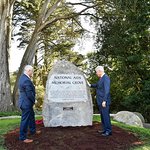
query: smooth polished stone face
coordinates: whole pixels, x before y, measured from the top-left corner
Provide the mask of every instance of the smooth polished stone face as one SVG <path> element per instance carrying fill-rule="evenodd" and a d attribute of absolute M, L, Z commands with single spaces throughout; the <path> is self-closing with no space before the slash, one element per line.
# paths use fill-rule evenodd
<path fill-rule="evenodd" d="M 91 96 L 89 87 L 88 87 L 86 79 L 83 74 L 81 70 L 71 63 L 67 61 L 58 61 L 53 67 L 49 74 L 47 82 L 46 89 L 45 97 L 43 107 L 43 116 L 44 124 L 46 127 L 67 126 L 83 126 L 92 125 L 93 112 L 93 108 Z"/>
<path fill-rule="evenodd" d="M 53 74 L 48 81 L 48 87 L 46 88 L 50 89 L 48 91 L 48 95 L 49 101 L 60 102 L 65 102 L 82 101 L 86 101 L 88 100 L 88 96 L 86 88 L 86 83 L 85 79 L 82 75 L 66 74 Z"/>

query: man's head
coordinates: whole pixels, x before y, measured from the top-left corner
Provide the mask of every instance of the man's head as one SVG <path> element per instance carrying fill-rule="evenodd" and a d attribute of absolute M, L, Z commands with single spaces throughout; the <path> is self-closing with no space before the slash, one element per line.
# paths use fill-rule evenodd
<path fill-rule="evenodd" d="M 97 66 L 95 69 L 97 76 L 100 77 L 104 74 L 104 67 L 102 66 Z"/>
<path fill-rule="evenodd" d="M 24 73 L 28 75 L 30 77 L 34 76 L 33 75 L 33 67 L 30 65 L 26 65 L 24 69 Z"/>

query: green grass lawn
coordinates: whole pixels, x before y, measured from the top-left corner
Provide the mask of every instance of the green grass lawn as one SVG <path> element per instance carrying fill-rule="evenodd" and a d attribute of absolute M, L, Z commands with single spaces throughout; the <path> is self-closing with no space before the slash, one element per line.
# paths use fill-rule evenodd
<path fill-rule="evenodd" d="M 112 122 L 111 120 L 112 124 L 126 130 L 136 134 L 144 143 L 144 145 L 134 148 L 130 149 L 133 150 L 150 150 L 150 129 L 135 127 L 123 124 L 124 123 L 115 122 L 117 121 L 112 120 Z M 100 117 L 97 115 L 93 117 L 93 121 L 100 121 Z"/>
<path fill-rule="evenodd" d="M 18 119 L 8 119 L 0 120 L 0 150 L 5 150 L 4 145 L 4 134 L 8 133 L 7 132 L 16 128 L 19 127 L 20 123 L 20 118 L 16 118 Z M 41 117 L 36 117 L 36 119 L 41 119 Z"/>
<path fill-rule="evenodd" d="M 13 116 L 21 116 L 21 112 L 19 111 L 11 111 L 9 112 L 0 112 L 0 117 Z"/>
<path fill-rule="evenodd" d="M 3 147 L 4 142 L 4 138 L 3 135 L 7 133 L 9 131 L 19 126 L 20 120 L 21 119 L 8 119 L 4 120 L 0 120 L 0 150 L 4 150 L 4 145 Z"/>
<path fill-rule="evenodd" d="M 139 135 L 139 137 L 144 143 L 145 144 L 141 146 L 133 149 L 132 147 L 132 150 L 150 150 L 150 129 L 135 127 L 131 126 L 123 124 L 124 123 L 119 123 L 115 121 L 112 121 L 112 124 L 121 128 L 129 131 L 136 134 L 138 137 Z"/>
<path fill-rule="evenodd" d="M 124 129 L 132 132 L 137 134 L 144 143 L 145 144 L 139 147 L 134 148 L 134 150 L 150 150 L 150 129 L 141 128 L 135 127 L 133 127 L 120 123 L 117 122 L 112 120 L 112 124 L 116 126 L 120 127 Z M 17 127 L 19 127 L 20 119 L 6 119 L 4 120 L 0 120 L 0 150 L 5 150 L 4 145 L 4 137 L 3 135 L 7 133 L 9 131 L 16 128 Z M 93 121 L 100 121 L 100 117 L 98 116 L 94 116 L 93 119 Z M 36 118 L 39 119 L 40 119 L 40 117 Z M 133 148 L 131 149 L 133 150 Z"/>

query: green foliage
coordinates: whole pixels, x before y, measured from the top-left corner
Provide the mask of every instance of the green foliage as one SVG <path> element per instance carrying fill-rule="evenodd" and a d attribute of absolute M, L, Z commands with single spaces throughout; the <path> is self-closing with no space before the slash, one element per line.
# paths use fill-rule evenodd
<path fill-rule="evenodd" d="M 40 111 L 42 110 L 42 106 L 44 98 L 44 96 L 45 92 L 44 94 L 45 89 L 44 86 L 40 85 L 37 85 L 36 88 L 36 98 L 37 102 L 35 104 L 35 108 Z"/>
<path fill-rule="evenodd" d="M 11 87 L 11 91 L 13 91 L 13 89 L 16 79 L 16 72 L 14 72 L 10 74 L 10 81 Z"/>
<path fill-rule="evenodd" d="M 100 20 L 97 20 L 97 39 L 96 44 L 98 51 L 92 54 L 88 55 L 90 67 L 88 68 L 92 68 L 89 72 L 89 74 L 93 75 L 93 68 L 94 70 L 95 66 L 100 64 L 105 66 L 105 70 L 109 75 L 111 79 L 111 89 L 112 101 L 111 110 L 114 111 L 126 110 L 133 111 L 138 111 L 143 114 L 147 121 L 150 121 L 149 112 L 148 114 L 150 99 L 150 58 L 150 39 L 149 37 L 150 33 L 149 26 L 150 22 L 149 15 L 149 5 L 148 1 L 143 0 L 139 1 L 135 0 L 131 1 L 127 1 L 113 0 L 104 2 L 96 0 L 95 2 L 99 7 L 96 8 L 96 13 Z M 95 77 L 93 76 L 91 82 L 96 81 Z"/>

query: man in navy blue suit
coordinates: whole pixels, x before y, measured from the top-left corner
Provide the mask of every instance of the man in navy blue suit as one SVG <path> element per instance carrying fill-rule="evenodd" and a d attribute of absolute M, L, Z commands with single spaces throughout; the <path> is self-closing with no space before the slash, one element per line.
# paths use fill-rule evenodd
<path fill-rule="evenodd" d="M 39 134 L 40 132 L 41 131 L 36 131 L 35 118 L 34 109 L 33 111 L 33 106 L 35 102 L 35 88 L 30 78 L 32 77 L 33 73 L 33 67 L 29 65 L 28 65 L 24 67 L 24 72 L 21 76 L 19 80 L 19 108 L 20 108 L 22 112 L 20 128 L 20 133 L 19 140 L 20 140 L 26 143 L 30 143 L 34 141 L 31 139 L 27 139 L 27 134 L 28 128 L 29 126 L 30 134 L 35 134 L 35 133 Z"/>
<path fill-rule="evenodd" d="M 103 66 L 97 66 L 95 70 L 97 75 L 99 78 L 98 82 L 95 84 L 91 84 L 92 89 L 93 88 L 96 88 L 96 98 L 99 109 L 100 114 L 101 118 L 102 127 L 102 131 L 97 131 L 100 133 L 104 136 L 107 136 L 112 135 L 112 130 L 110 118 L 109 109 L 111 101 L 110 96 L 110 79 L 107 74 L 105 74 Z"/>

